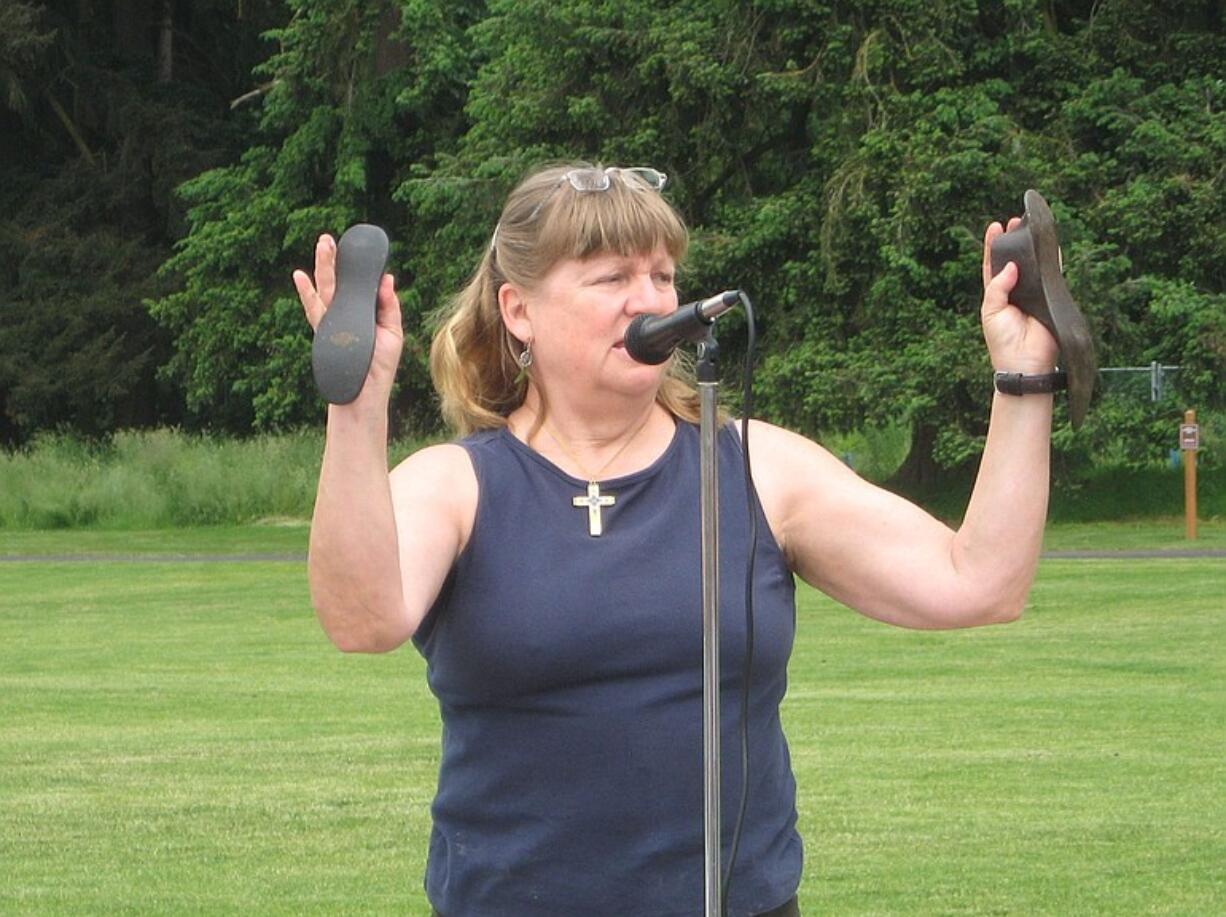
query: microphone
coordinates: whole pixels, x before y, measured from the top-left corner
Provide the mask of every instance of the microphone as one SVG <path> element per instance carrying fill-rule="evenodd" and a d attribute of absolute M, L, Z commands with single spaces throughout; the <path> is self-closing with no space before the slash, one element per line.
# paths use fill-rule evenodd
<path fill-rule="evenodd" d="M 651 365 L 657 365 L 667 360 L 678 345 L 684 341 L 696 342 L 705 338 L 716 317 L 729 309 L 739 301 L 740 290 L 732 290 L 681 306 L 673 313 L 666 315 L 639 314 L 627 327 L 623 343 L 628 354 L 636 361 Z"/>

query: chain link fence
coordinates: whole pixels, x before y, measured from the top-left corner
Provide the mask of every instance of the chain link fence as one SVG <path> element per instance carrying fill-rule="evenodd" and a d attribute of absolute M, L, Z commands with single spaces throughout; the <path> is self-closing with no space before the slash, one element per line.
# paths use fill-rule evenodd
<path fill-rule="evenodd" d="M 1201 408 L 1180 386 L 1181 366 L 1155 361 L 1146 366 L 1100 367 L 1095 403 L 1091 410 L 1082 446 L 1092 464 L 1135 468 L 1162 466 L 1177 468 L 1182 464 L 1178 432 L 1186 409 L 1196 410 L 1201 430 L 1201 459 L 1215 467 L 1220 461 L 1216 446 L 1221 439 L 1223 419 L 1221 412 Z"/>
<path fill-rule="evenodd" d="M 1146 366 L 1104 367 L 1099 370 L 1099 380 L 1102 398 L 1147 398 L 1152 402 L 1159 402 L 1166 398 L 1177 399 L 1180 366 L 1164 364 L 1155 361 Z"/>

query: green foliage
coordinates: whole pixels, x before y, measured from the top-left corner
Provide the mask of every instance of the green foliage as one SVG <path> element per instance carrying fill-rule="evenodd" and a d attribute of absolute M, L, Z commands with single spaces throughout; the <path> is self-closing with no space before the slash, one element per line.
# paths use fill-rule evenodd
<path fill-rule="evenodd" d="M 1112 390 L 1101 397 L 1080 431 L 1074 433 L 1066 426 L 1057 430 L 1054 440 L 1056 455 L 1055 474 L 1060 481 L 1075 481 L 1101 467 L 1132 470 L 1162 469 L 1172 462 L 1171 453 L 1179 451 L 1178 432 L 1183 420 L 1186 403 L 1176 395 L 1168 394 L 1158 401 L 1132 393 Z M 1200 467 L 1209 469 L 1226 467 L 1226 415 L 1219 411 L 1202 411 L 1196 414 L 1201 433 Z"/>
<path fill-rule="evenodd" d="M 99 441 L 58 434 L 42 434 L 17 451 L 0 452 L 0 529 L 23 530 L 90 527 L 122 530 L 208 525 L 234 525 L 272 519 L 308 520 L 311 514 L 322 449 L 322 430 L 258 436 L 243 440 L 163 430 L 121 433 Z M 1117 442 L 1088 427 L 1089 439 L 1104 450 L 1071 472 L 1059 468 L 1050 506 L 1052 520 L 1111 520 L 1180 513 L 1183 471 L 1169 466 L 1167 450 L 1141 458 L 1119 454 Z M 822 443 L 864 476 L 905 494 L 943 518 L 957 520 L 963 511 L 970 486 L 968 469 L 923 488 L 892 479 L 911 446 L 911 431 L 898 424 L 821 436 Z M 1203 451 L 1199 454 L 1201 518 L 1226 518 L 1226 470 L 1220 459 L 1226 425 L 1219 414 L 1201 418 Z M 389 464 L 393 465 L 425 443 L 419 439 L 398 439 L 389 444 Z M 1136 428 L 1138 437 L 1150 431 L 1144 414 L 1111 423 Z M 1147 421 L 1173 443 L 1175 428 L 1169 416 Z"/>
<path fill-rule="evenodd" d="M 118 172 L 103 177 L 79 167 L 39 183 L 8 211 L 12 221 L 0 229 L 0 259 L 10 266 L 14 280 L 0 300 L 0 438 L 22 438 L 26 433 L 71 424 L 80 432 L 97 435 L 120 425 L 148 423 L 165 410 L 153 381 L 158 359 L 165 359 L 167 344 L 133 298 L 153 290 L 151 279 L 165 250 L 122 232 L 118 214 L 136 195 Z"/>
<path fill-rule="evenodd" d="M 0 106 L 18 113 L 26 113 L 30 104 L 27 83 L 53 38 L 53 33 L 40 31 L 41 9 L 22 0 L 0 0 L 0 19 L 6 26 L 0 34 Z"/>
<path fill-rule="evenodd" d="M 249 442 L 198 440 L 168 431 L 119 434 L 105 444 L 90 446 L 63 436 L 38 437 L 26 451 L 0 457 L 7 486 L 0 500 L 0 526 L 16 528 L 54 528 L 96 526 L 116 528 L 169 527 L 248 521 L 271 516 L 309 516 L 320 449 L 318 437 L 301 436 L 253 440 Z"/>
<path fill-rule="evenodd" d="M 1197 73 L 1181 84 L 1158 83 L 1096 56 L 1100 27 L 1091 23 L 1071 34 L 1018 31 L 976 37 L 978 48 L 961 47 L 937 85 L 912 67 L 921 59 L 897 43 L 906 37 L 888 29 L 865 34 L 855 76 L 871 89 L 866 128 L 827 185 L 828 208 L 822 230 L 825 283 L 814 298 L 831 304 L 831 320 L 798 325 L 799 344 L 771 353 L 766 365 L 767 403 L 778 417 L 811 429 L 883 416 L 910 418 L 928 457 L 949 468 L 972 460 L 982 445 L 988 373 L 974 316 L 983 214 L 1007 215 L 1025 185 L 1042 188 L 1058 211 L 1071 283 L 1100 335 L 1100 361 L 1105 365 L 1160 360 L 1188 367 L 1186 395 L 1204 407 L 1224 402 L 1221 278 L 1214 274 L 1223 232 L 1220 164 L 1226 124 L 1220 100 L 1221 78 Z M 974 11 L 964 8 L 941 25 L 916 14 L 908 21 L 929 47 L 958 47 L 958 32 L 975 37 Z M 1212 74 L 1222 73 L 1221 56 L 1212 62 Z M 1201 37 L 1221 48 L 1221 35 Z M 1118 29 L 1137 24 L 1116 18 Z"/>
<path fill-rule="evenodd" d="M 1185 503 L 1185 482 L 1182 468 L 1105 466 L 1087 469 L 1078 479 L 1059 482 L 1053 492 L 1049 519 L 1058 522 L 1078 522 L 1183 516 Z M 1226 469 L 1210 467 L 1198 472 L 1197 498 L 1199 519 L 1226 519 Z"/>
<path fill-rule="evenodd" d="M 822 445 L 856 471 L 859 476 L 876 483 L 886 482 L 898 471 L 912 448 L 912 432 L 906 425 L 893 423 L 880 427 L 867 427 L 847 432 L 823 435 L 819 439 Z"/>
<path fill-rule="evenodd" d="M 151 320 L 141 301 L 161 291 L 155 275 L 183 224 L 172 190 L 190 176 L 228 156 L 240 145 L 242 118 L 221 119 L 221 97 L 235 89 L 226 83 L 227 63 L 216 63 L 217 46 L 223 43 L 245 82 L 251 59 L 241 26 L 207 4 L 180 11 L 193 28 L 179 39 L 173 80 L 155 78 L 156 44 L 149 40 L 151 6 L 127 5 L 106 16 L 91 16 L 89 4 L 45 3 L 35 23 L 18 15 L 24 4 L 10 3 L 19 27 L 0 40 L 0 81 L 15 72 L 21 82 L 21 119 L 0 111 L 0 131 L 17 133 L 21 142 L 0 149 L 0 275 L 0 442 L 21 442 L 36 432 L 64 428 L 93 436 L 125 427 L 177 421 L 183 416 L 177 391 L 157 379 L 157 369 L 171 357 L 171 337 Z M 259 3 L 248 4 L 249 30 L 259 29 Z"/>
<path fill-rule="evenodd" d="M 35 529 L 90 527 L 118 529 L 178 527 L 245 523 L 276 518 L 308 519 L 312 511 L 323 444 L 321 431 L 259 436 L 244 440 L 194 435 L 166 429 L 137 432 L 123 432 L 98 442 L 60 434 L 42 434 L 18 451 L 0 452 L 0 478 L 6 482 L 0 493 L 0 528 Z M 394 461 L 421 445 L 416 442 L 395 441 L 389 447 L 389 460 Z"/>
<path fill-rule="evenodd" d="M 64 434 L 41 434 L 19 450 L 0 451 L 0 529 L 46 529 L 92 527 L 111 529 L 161 528 L 248 523 L 261 520 L 289 518 L 304 521 L 311 516 L 323 447 L 322 430 L 258 436 L 242 440 L 161 429 L 118 433 L 103 440 L 88 440 Z M 394 463 L 423 444 L 419 441 L 396 440 L 389 444 L 389 463 Z"/>
<path fill-rule="evenodd" d="M 425 365 L 432 315 L 466 278 L 489 239 L 503 195 L 525 170 L 545 160 L 568 158 L 655 165 L 671 175 L 669 194 L 690 222 L 695 238 L 682 295 L 739 285 L 757 302 L 762 339 L 759 401 L 766 416 L 813 435 L 895 425 L 912 429 L 914 447 L 901 473 L 916 483 L 975 461 L 985 431 L 991 382 L 977 319 L 984 224 L 1016 213 L 1025 187 L 1041 189 L 1058 217 L 1069 284 L 1091 319 L 1102 365 L 1179 364 L 1182 398 L 1203 411 L 1226 404 L 1226 291 L 1219 265 L 1226 262 L 1226 41 L 1220 9 L 1204 2 L 1059 4 L 1038 0 L 873 0 L 667 0 L 488 0 L 291 1 L 260 19 L 276 51 L 255 70 L 262 92 L 221 121 L 211 117 L 164 132 L 132 132 L 132 149 L 162 149 L 141 162 L 163 166 L 148 204 L 102 211 L 106 221 L 135 208 L 162 274 L 151 284 L 132 253 L 98 256 L 115 269 L 86 324 L 96 343 L 61 346 L 108 376 L 91 401 L 45 398 L 39 413 L 10 395 L 9 432 L 63 424 L 104 429 L 147 420 L 118 409 L 124 390 L 181 396 L 183 421 L 220 430 L 281 429 L 319 420 L 320 406 L 309 377 L 309 335 L 288 278 L 293 267 L 309 267 L 315 237 L 366 219 L 389 229 L 408 341 L 392 412 L 401 429 L 426 430 L 438 426 Z M 1069 471 L 1129 450 L 1126 439 L 1151 426 L 1133 409 L 1104 402 L 1083 436 L 1057 429 L 1058 462 Z M 160 331 L 125 332 L 122 346 L 99 332 L 110 288 L 130 306 L 144 300 Z M 23 258 L 38 235 L 28 220 L 0 231 L 0 249 Z M 731 316 L 720 325 L 730 373 L 743 344 L 741 320 Z M 221 123 L 244 148 L 212 171 L 199 168 L 233 145 L 206 139 Z M 186 229 L 172 255 L 149 218 Z M 23 328 L 0 343 L 0 354 L 48 334 Z M 42 27 L 22 19 L 23 51 L 60 18 Z M 1 381 L 10 388 L 30 374 L 10 359 Z M 224 35 L 220 8 L 208 7 L 212 36 Z M 1160 456 L 1156 433 L 1136 450 Z M 172 200 L 169 180 L 189 177 Z"/>
<path fill-rule="evenodd" d="M 459 104 L 470 67 L 460 38 L 478 8 L 473 4 L 402 3 L 398 23 L 381 6 L 342 0 L 321 3 L 291 2 L 292 18 L 270 35 L 281 47 L 258 71 L 272 81 L 264 101 L 258 140 L 237 163 L 207 171 L 180 188 L 191 231 L 163 268 L 163 276 L 179 288 L 149 303 L 151 314 L 175 336 L 175 353 L 164 372 L 184 388 L 189 413 L 200 422 L 221 430 L 277 429 L 320 420 L 320 405 L 310 378 L 310 334 L 289 278 L 294 267 L 310 268 L 315 239 L 323 231 L 338 235 L 353 222 L 370 221 L 389 226 L 394 241 L 391 263 L 410 314 L 414 314 L 413 268 L 405 253 L 415 236 L 398 230 L 405 220 L 391 193 L 403 171 L 447 143 L 459 129 Z M 397 402 L 402 421 L 423 427 L 433 412 L 424 371 L 422 338 L 410 338 Z M 393 57 L 400 65 L 382 73 L 379 55 Z"/>
<path fill-rule="evenodd" d="M 1184 506 L 1184 473 L 1182 469 L 1152 465 L 1142 467 L 1101 466 L 1079 468 L 1077 475 L 1061 475 L 1054 480 L 1050 496 L 1048 516 L 1049 523 L 1073 523 L 1165 520 L 1182 534 Z M 973 468 L 964 468 L 943 475 L 935 481 L 918 485 L 897 480 L 889 482 L 888 488 L 915 502 L 937 517 L 954 526 L 962 519 L 971 490 Z M 1210 466 L 1198 471 L 1198 518 L 1219 523 L 1226 519 L 1226 468 Z"/>
<path fill-rule="evenodd" d="M 801 4 L 724 4 L 707 14 L 682 2 L 648 10 L 637 3 L 492 4 L 492 16 L 471 31 L 484 60 L 468 102 L 473 124 L 451 160 L 400 193 L 451 253 L 466 245 L 474 260 L 492 224 L 490 183 L 503 189 L 529 161 L 560 157 L 652 162 L 674 176 L 672 196 L 694 225 L 695 244 L 686 284 L 695 293 L 737 280 L 761 306 L 766 351 L 758 378 L 766 415 L 811 433 L 900 422 L 916 428 L 915 465 L 959 466 L 976 458 L 985 428 L 990 374 L 978 327 L 980 240 L 988 216 L 1008 217 L 1027 185 L 1043 188 L 1060 215 L 1071 279 L 1103 337 L 1103 363 L 1157 359 L 1188 366 L 1187 396 L 1206 406 L 1222 402 L 1222 301 L 1213 270 L 1223 222 L 1216 164 L 1221 161 L 1220 60 L 1206 53 L 1171 85 L 1172 73 L 1100 48 L 1103 23 L 1072 17 L 1045 22 L 1036 4 L 1012 3 L 993 19 L 974 4 Z M 1157 35 L 1136 10 L 1113 13 L 1112 27 L 1163 45 L 1203 27 L 1188 10 L 1165 18 L 1171 31 Z M 1188 188 L 1186 206 L 1144 196 L 1146 182 Z M 418 279 L 453 288 L 458 271 L 450 265 Z M 1202 49 L 1222 45 L 1212 33 L 1197 38 Z M 554 37 L 564 29 L 570 37 L 560 52 Z M 725 324 L 735 356 L 737 327 Z M 1129 332 L 1107 341 L 1115 326 Z"/>

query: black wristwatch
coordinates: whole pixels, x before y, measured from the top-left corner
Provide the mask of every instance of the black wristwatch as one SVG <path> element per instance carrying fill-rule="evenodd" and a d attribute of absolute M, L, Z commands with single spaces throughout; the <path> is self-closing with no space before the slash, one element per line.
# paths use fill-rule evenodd
<path fill-rule="evenodd" d="M 1066 371 L 1058 371 L 1042 374 L 1029 375 L 1021 373 L 998 372 L 994 373 L 994 383 L 996 391 L 1008 395 L 1047 394 L 1068 389 L 1068 377 Z"/>

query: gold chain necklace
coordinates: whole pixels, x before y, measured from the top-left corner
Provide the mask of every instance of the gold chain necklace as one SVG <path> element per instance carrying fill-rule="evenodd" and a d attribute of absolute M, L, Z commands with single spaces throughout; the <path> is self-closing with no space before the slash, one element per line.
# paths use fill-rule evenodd
<path fill-rule="evenodd" d="M 643 422 L 595 474 L 589 473 L 585 465 L 576 457 L 563 440 L 543 418 L 540 423 L 563 452 L 583 474 L 588 481 L 586 494 L 576 495 L 572 500 L 572 505 L 577 508 L 585 508 L 588 512 L 589 536 L 598 537 L 603 534 L 602 508 L 615 505 L 616 494 L 602 494 L 597 480 L 636 439 L 650 420 L 652 415 L 650 411 Z"/>

